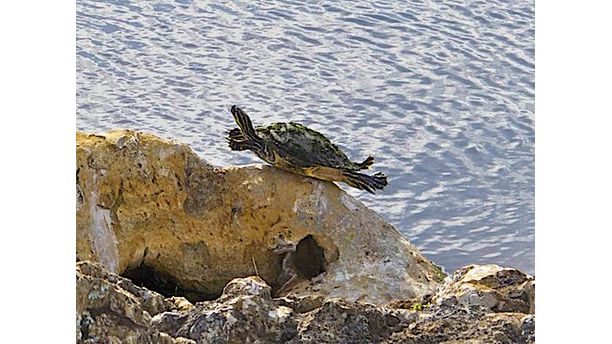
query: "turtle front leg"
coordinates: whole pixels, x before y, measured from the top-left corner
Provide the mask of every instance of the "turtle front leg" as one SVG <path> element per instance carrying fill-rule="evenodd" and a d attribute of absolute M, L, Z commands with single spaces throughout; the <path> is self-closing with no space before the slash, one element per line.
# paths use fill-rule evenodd
<path fill-rule="evenodd" d="M 246 140 L 239 128 L 232 128 L 228 133 L 228 134 L 227 138 L 230 140 L 234 140 L 241 141 Z"/>
<path fill-rule="evenodd" d="M 231 150 L 240 151 L 248 150 L 255 151 L 256 151 L 256 145 L 251 142 L 251 141 L 244 140 L 240 140 L 228 139 L 229 146 Z"/>

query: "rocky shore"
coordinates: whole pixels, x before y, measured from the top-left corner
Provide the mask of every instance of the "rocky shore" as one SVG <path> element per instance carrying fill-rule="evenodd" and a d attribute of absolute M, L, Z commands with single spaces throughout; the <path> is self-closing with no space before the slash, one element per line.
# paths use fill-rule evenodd
<path fill-rule="evenodd" d="M 533 343 L 535 326 L 534 306 L 535 279 L 517 270 L 492 265 L 468 266 L 448 276 L 437 266 L 426 258 L 395 229 L 378 215 L 331 183 L 295 175 L 262 165 L 221 168 L 208 164 L 185 145 L 144 133 L 131 131 L 114 131 L 101 135 L 77 133 L 76 207 L 77 219 L 77 315 L 77 341 L 81 343 L 360 343 L 383 342 L 418 343 Z"/>

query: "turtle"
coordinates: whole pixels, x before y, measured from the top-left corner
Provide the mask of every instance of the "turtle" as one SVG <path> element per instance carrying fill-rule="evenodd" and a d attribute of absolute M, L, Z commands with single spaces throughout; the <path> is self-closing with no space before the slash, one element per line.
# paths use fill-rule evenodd
<path fill-rule="evenodd" d="M 377 190 L 382 190 L 387 184 L 387 176 L 381 172 L 370 175 L 358 172 L 369 168 L 374 163 L 374 158 L 370 156 L 360 163 L 353 162 L 334 144 L 322 134 L 303 125 L 295 122 L 281 122 L 255 128 L 247 114 L 235 104 L 229 109 L 239 128 L 230 129 L 227 138 L 231 150 L 238 151 L 251 150 L 261 159 L 275 167 L 283 170 L 321 180 L 343 182 L 352 187 L 373 193 Z"/>

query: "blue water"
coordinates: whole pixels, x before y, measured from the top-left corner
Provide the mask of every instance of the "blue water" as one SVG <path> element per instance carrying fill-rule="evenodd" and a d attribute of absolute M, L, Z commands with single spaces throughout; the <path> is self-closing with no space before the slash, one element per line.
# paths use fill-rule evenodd
<path fill-rule="evenodd" d="M 224 139 L 227 130 L 235 126 L 227 109 L 232 103 L 242 106 L 251 116 L 256 125 L 279 121 L 297 121 L 324 133 L 355 160 L 363 160 L 368 154 L 376 157 L 374 168 L 389 175 L 389 187 L 375 195 L 342 187 L 386 218 L 427 256 L 450 271 L 471 263 L 494 263 L 534 273 L 534 1 L 375 1 L 370 3 L 350 1 L 214 1 L 77 1 L 77 127 L 82 130 L 100 132 L 115 128 L 129 128 L 149 131 L 190 145 L 202 158 L 218 166 L 259 162 L 251 153 L 230 151 Z"/>

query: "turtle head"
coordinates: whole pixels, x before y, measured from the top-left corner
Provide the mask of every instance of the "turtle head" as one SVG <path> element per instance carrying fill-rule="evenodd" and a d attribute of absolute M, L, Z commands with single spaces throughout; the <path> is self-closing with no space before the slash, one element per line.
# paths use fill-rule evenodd
<path fill-rule="evenodd" d="M 234 105 L 229 109 L 235 121 L 238 125 L 242 134 L 248 141 L 251 150 L 253 150 L 261 159 L 273 164 L 276 158 L 271 146 L 258 135 L 248 115 L 241 109 L 238 106 Z"/>
<path fill-rule="evenodd" d="M 237 124 L 239 124 L 239 120 L 238 119 L 240 116 L 240 112 L 244 112 L 236 105 L 232 105 L 229 110 Z"/>
<path fill-rule="evenodd" d="M 235 105 L 234 105 L 229 109 L 235 121 L 238 125 L 243 135 L 248 139 L 256 143 L 260 142 L 261 138 L 257 134 L 249 117 L 244 111 Z"/>

